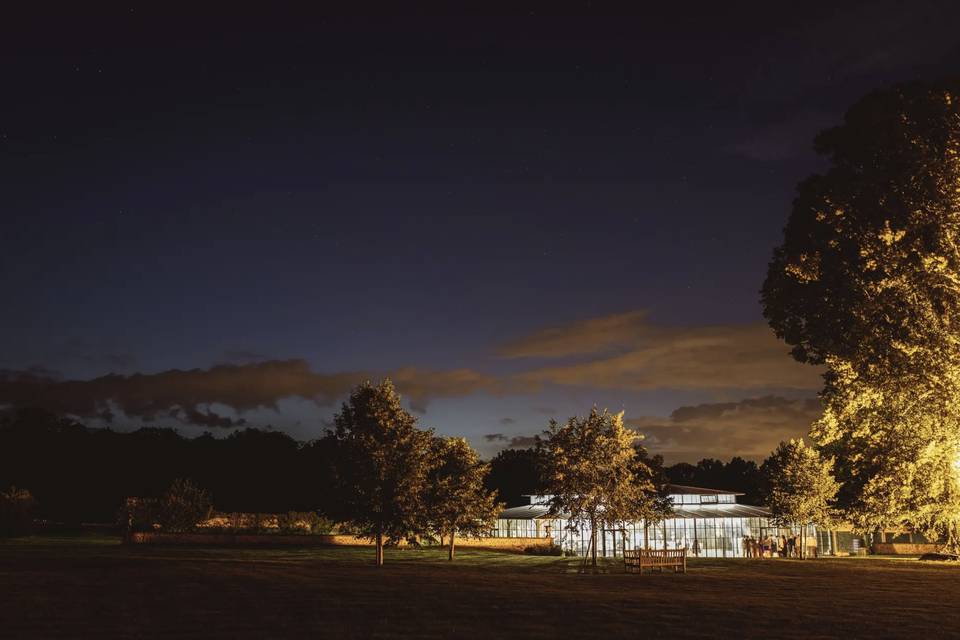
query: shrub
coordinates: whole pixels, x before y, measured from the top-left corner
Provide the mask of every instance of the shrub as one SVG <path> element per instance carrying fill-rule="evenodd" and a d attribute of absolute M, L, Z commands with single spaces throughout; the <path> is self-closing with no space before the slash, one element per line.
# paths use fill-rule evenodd
<path fill-rule="evenodd" d="M 0 535 L 22 535 L 30 532 L 32 528 L 32 514 L 37 502 L 28 490 L 21 489 L 11 486 L 8 490 L 0 493 Z"/>
<path fill-rule="evenodd" d="M 563 552 L 560 546 L 555 544 L 549 543 L 551 544 L 539 544 L 527 546 L 523 549 L 523 553 L 527 555 L 548 556 L 562 556 Z"/>
<path fill-rule="evenodd" d="M 208 492 L 200 488 L 188 479 L 176 479 L 160 499 L 159 510 L 159 522 L 165 531 L 178 533 L 192 530 L 199 523 L 209 517 L 212 509 L 212 501 Z"/>
<path fill-rule="evenodd" d="M 328 519 L 320 517 L 317 512 L 290 512 L 277 515 L 277 521 L 278 527 L 281 533 L 290 534 L 321 534 L 333 532 L 334 527 L 334 523 Z"/>

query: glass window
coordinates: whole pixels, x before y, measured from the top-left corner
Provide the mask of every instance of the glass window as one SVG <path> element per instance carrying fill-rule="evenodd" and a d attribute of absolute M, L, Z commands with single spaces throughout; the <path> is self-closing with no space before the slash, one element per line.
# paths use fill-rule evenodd
<path fill-rule="evenodd" d="M 719 501 L 716 495 L 700 495 L 700 502 L 703 504 L 715 504 Z"/>

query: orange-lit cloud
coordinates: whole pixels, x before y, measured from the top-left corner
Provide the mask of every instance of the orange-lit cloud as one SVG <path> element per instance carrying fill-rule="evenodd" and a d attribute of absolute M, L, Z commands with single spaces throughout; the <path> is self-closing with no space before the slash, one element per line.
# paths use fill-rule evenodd
<path fill-rule="evenodd" d="M 567 326 L 540 331 L 501 347 L 500 355 L 511 358 L 565 358 L 563 363 L 536 367 L 518 375 L 518 380 L 528 384 L 539 383 L 633 390 L 645 390 L 666 388 L 715 390 L 720 389 L 817 389 L 822 385 L 819 369 L 797 363 L 790 358 L 785 347 L 765 324 L 703 326 L 678 328 L 647 324 L 641 311 L 588 320 Z"/>
<path fill-rule="evenodd" d="M 640 335 L 650 336 L 656 330 L 645 322 L 646 311 L 632 311 L 625 313 L 593 318 L 562 326 L 543 329 L 501 346 L 498 350 L 499 355 L 506 358 L 552 358 L 599 353 L 625 345 L 635 343 Z"/>
<path fill-rule="evenodd" d="M 644 445 L 653 452 L 663 454 L 668 461 L 686 460 L 694 461 L 703 457 L 729 458 L 736 455 L 757 460 L 767 457 L 780 441 L 807 435 L 812 422 L 821 416 L 821 407 L 817 398 L 791 399 L 775 396 L 767 396 L 731 402 L 712 403 L 681 407 L 675 410 L 667 417 L 643 417 L 626 419 L 626 424 L 645 435 Z"/>
<path fill-rule="evenodd" d="M 409 400 L 411 408 L 422 413 L 431 399 L 441 397 L 462 397 L 481 391 L 499 395 L 507 391 L 506 385 L 498 378 L 469 369 L 439 370 L 431 370 L 408 367 L 396 370 L 388 374 L 400 392 Z"/>

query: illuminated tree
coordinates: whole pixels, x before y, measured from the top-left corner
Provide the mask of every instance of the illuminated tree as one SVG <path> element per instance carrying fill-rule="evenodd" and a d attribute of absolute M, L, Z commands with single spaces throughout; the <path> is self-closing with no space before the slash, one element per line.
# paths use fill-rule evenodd
<path fill-rule="evenodd" d="M 812 435 L 823 444 L 824 450 L 838 459 L 837 476 L 842 483 L 841 498 L 847 516 L 859 531 L 867 533 L 908 525 L 927 534 L 930 538 L 946 540 L 948 546 L 956 551 L 960 542 L 960 466 L 960 431 L 957 427 L 959 372 L 941 371 L 942 384 L 931 384 L 922 373 L 878 383 L 864 382 L 849 367 L 835 366 L 829 396 L 823 417 L 813 426 Z"/>
<path fill-rule="evenodd" d="M 570 529 L 576 530 L 587 524 L 591 533 L 591 565 L 595 572 L 597 565 L 596 535 L 600 526 L 616 529 L 628 521 L 660 518 L 662 505 L 657 499 L 652 470 L 639 459 L 634 444 L 640 435 L 624 426 L 621 413 L 616 415 L 594 408 L 587 417 L 572 417 L 564 425 L 552 419 L 549 427 L 538 440 L 537 448 L 542 458 L 544 492 L 550 496 L 550 510 L 553 515 L 567 514 Z"/>
<path fill-rule="evenodd" d="M 825 365 L 824 415 L 810 433 L 829 458 L 835 458 L 841 489 L 840 502 L 861 531 L 907 523 L 957 544 L 960 485 L 956 464 L 960 447 L 960 171 L 960 82 L 950 81 L 933 86 L 912 84 L 870 94 L 848 112 L 842 125 L 818 135 L 816 148 L 829 159 L 831 168 L 800 183 L 782 245 L 776 249 L 762 291 L 764 315 L 798 360 Z"/>
<path fill-rule="evenodd" d="M 486 490 L 484 480 L 490 468 L 488 464 L 481 463 L 475 451 L 464 438 L 433 438 L 433 467 L 428 476 L 427 516 L 432 527 L 447 543 L 449 561 L 454 559 L 456 538 L 458 534 L 469 536 L 481 536 L 489 533 L 502 507 L 495 499 L 495 494 Z"/>
<path fill-rule="evenodd" d="M 769 458 L 763 463 L 763 471 L 770 488 L 768 503 L 777 525 L 800 525 L 802 533 L 801 555 L 805 556 L 808 525 L 827 526 L 832 520 L 831 504 L 837 495 L 839 486 L 833 475 L 833 460 L 823 460 L 816 449 L 806 445 L 802 439 L 792 439 L 788 442 L 782 442 Z"/>
<path fill-rule="evenodd" d="M 337 439 L 337 471 L 340 499 L 340 515 L 376 543 L 376 564 L 381 567 L 384 561 L 383 548 L 385 542 L 395 542 L 412 537 L 423 531 L 427 477 L 431 467 L 431 448 L 432 432 L 418 429 L 416 418 L 402 407 L 400 398 L 389 379 L 376 385 L 366 382 L 355 388 L 335 418 L 335 435 Z"/>

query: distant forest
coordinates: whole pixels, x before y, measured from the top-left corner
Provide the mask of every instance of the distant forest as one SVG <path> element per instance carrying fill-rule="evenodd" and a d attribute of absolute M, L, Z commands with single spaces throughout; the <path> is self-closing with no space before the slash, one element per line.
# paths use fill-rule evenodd
<path fill-rule="evenodd" d="M 0 489 L 12 486 L 29 490 L 37 500 L 37 516 L 52 521 L 73 524 L 84 522 L 113 522 L 125 497 L 158 497 L 177 478 L 189 478 L 211 493 L 217 510 L 270 513 L 315 510 L 325 514 L 331 505 L 333 442 L 326 437 L 303 443 L 280 431 L 250 428 L 238 430 L 221 439 L 208 433 L 190 439 L 169 428 L 143 428 L 130 432 L 88 428 L 81 423 L 37 409 L 6 410 L 0 417 Z M 743 502 L 759 504 L 762 490 L 761 472 L 754 462 L 736 458 L 727 463 L 711 459 L 664 466 L 661 457 L 643 454 L 662 484 L 668 482 L 744 492 Z M 506 449 L 492 459 L 487 484 L 509 506 L 523 503 L 523 495 L 537 492 L 538 479 L 537 460 L 534 449 Z"/>

